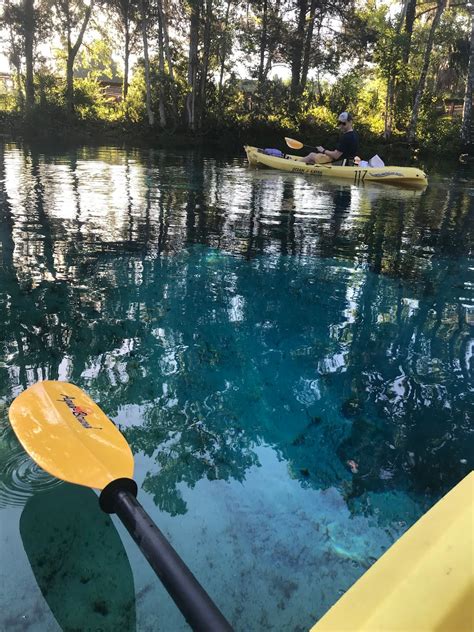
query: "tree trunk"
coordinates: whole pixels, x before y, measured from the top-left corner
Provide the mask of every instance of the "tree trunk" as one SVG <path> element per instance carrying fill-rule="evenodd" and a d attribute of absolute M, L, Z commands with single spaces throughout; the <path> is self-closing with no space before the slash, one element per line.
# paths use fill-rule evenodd
<path fill-rule="evenodd" d="M 276 50 L 275 46 L 269 46 L 267 44 L 267 48 L 269 48 L 262 79 L 264 81 L 266 81 L 272 66 Z M 276 21 L 279 17 L 281 0 L 276 0 L 274 11 L 274 17 Z M 281 30 L 278 25 L 278 31 L 272 33 L 273 42 L 280 40 L 281 34 L 280 36 Z M 268 28 L 267 30 L 267 42 L 268 42 Z"/>
<path fill-rule="evenodd" d="M 391 66 L 388 73 L 387 84 L 387 91 L 385 103 L 384 134 L 384 139 L 388 139 L 391 137 L 393 125 L 395 96 L 398 78 L 396 73 L 397 65 L 399 58 L 399 51 L 395 50 L 395 46 L 392 40 L 390 52 Z M 396 36 L 400 34 L 403 24 L 406 19 L 408 5 L 412 0 L 405 0 L 398 21 L 396 29 Z"/>
<path fill-rule="evenodd" d="M 201 71 L 200 82 L 200 92 L 199 105 L 198 126 L 201 130 L 206 107 L 206 98 L 207 78 L 210 54 L 211 36 L 212 4 L 212 0 L 206 0 L 206 16 L 203 40 L 203 47 Z"/>
<path fill-rule="evenodd" d="M 393 106 L 395 87 L 395 77 L 393 71 L 390 72 L 387 82 L 387 89 L 385 101 L 384 126 L 384 132 L 383 136 L 386 141 L 391 137 L 392 131 L 393 119 L 392 115 L 393 111 Z"/>
<path fill-rule="evenodd" d="M 186 99 L 186 120 L 188 128 L 194 132 L 196 128 L 196 102 L 197 80 L 198 58 L 199 27 L 200 7 L 200 0 L 192 0 L 191 5 L 190 33 L 189 40 L 188 76 L 188 93 Z"/>
<path fill-rule="evenodd" d="M 172 115 L 176 124 L 178 117 L 178 99 L 174 74 L 173 62 L 170 50 L 168 25 L 167 18 L 167 10 L 168 12 L 167 3 L 163 8 L 162 0 L 157 0 L 158 18 L 162 30 L 164 49 L 171 86 L 171 90 L 173 109 Z"/>
<path fill-rule="evenodd" d="M 298 15 L 296 32 L 291 47 L 291 75 L 290 96 L 291 100 L 290 107 L 291 111 L 296 112 L 298 108 L 298 100 L 301 94 L 301 75 L 304 39 L 307 8 L 307 0 L 298 0 L 298 5 L 299 11 Z"/>
<path fill-rule="evenodd" d="M 384 139 L 388 139 L 391 137 L 393 125 L 393 115 L 395 95 L 395 91 L 396 77 L 393 71 L 389 78 L 387 86 L 387 91 L 385 103 L 384 133 Z"/>
<path fill-rule="evenodd" d="M 265 55 L 267 43 L 267 33 L 268 11 L 268 0 L 264 0 L 263 6 L 262 23 L 262 28 L 260 42 L 259 61 L 259 65 L 257 79 L 257 93 L 260 94 L 262 86 L 264 69 L 264 65 Z"/>
<path fill-rule="evenodd" d="M 416 10 L 416 0 L 407 0 L 406 4 L 405 13 L 405 25 L 404 32 L 406 37 L 405 38 L 402 56 L 402 60 L 405 65 L 408 65 L 411 49 L 411 42 L 415 18 Z"/>
<path fill-rule="evenodd" d="M 227 55 L 228 50 L 227 39 L 227 31 L 229 19 L 230 9 L 232 0 L 228 0 L 226 10 L 222 38 L 222 44 L 220 48 L 219 60 L 220 62 L 220 68 L 218 88 L 218 101 L 220 105 L 222 101 L 222 94 L 223 80 L 225 68 L 225 63 Z"/>
<path fill-rule="evenodd" d="M 67 32 L 67 49 L 66 72 L 66 104 L 67 112 L 71 117 L 74 113 L 74 98 L 73 75 L 74 61 L 72 57 L 71 27 L 71 19 L 69 7 L 69 3 L 65 4 Z"/>
<path fill-rule="evenodd" d="M 16 77 L 18 94 L 17 96 L 20 109 L 23 112 L 25 108 L 25 97 L 23 91 L 23 83 L 21 69 L 21 57 L 20 50 L 18 44 L 15 40 L 13 29 L 11 24 L 9 31 L 11 51 L 10 60 L 14 67 L 16 72 Z"/>
<path fill-rule="evenodd" d="M 124 74 L 122 90 L 122 95 L 124 102 L 127 98 L 128 92 L 129 63 L 130 53 L 130 23 L 127 15 L 125 25 L 125 34 L 124 57 Z"/>
<path fill-rule="evenodd" d="M 158 21 L 159 64 L 159 83 L 158 87 L 159 91 L 159 109 L 160 127 L 164 129 L 167 123 L 166 118 L 166 102 L 165 79 L 164 45 L 162 22 L 159 18 Z"/>
<path fill-rule="evenodd" d="M 396 111 L 398 121 L 406 120 L 407 112 L 411 98 L 411 85 L 409 79 L 409 62 L 411 51 L 411 46 L 414 23 L 416 15 L 416 0 L 405 0 L 404 7 L 404 20 L 403 36 L 401 50 L 401 62 L 402 68 L 399 77 L 396 78 L 395 85 L 396 98 L 394 102 L 392 113 Z"/>
<path fill-rule="evenodd" d="M 23 6 L 24 12 L 24 35 L 25 53 L 26 75 L 25 87 L 26 97 L 26 109 L 28 113 L 34 107 L 35 98 L 35 92 L 33 70 L 33 57 L 34 39 L 35 23 L 34 0 L 24 0 Z"/>
<path fill-rule="evenodd" d="M 74 115 L 74 92 L 73 77 L 74 61 L 72 57 L 68 51 L 68 56 L 66 68 L 66 102 L 67 110 L 70 115 Z"/>
<path fill-rule="evenodd" d="M 461 131 L 461 141 L 464 147 L 466 147 L 473 144 L 472 129 L 473 124 L 472 111 L 472 105 L 474 85 L 474 7 L 471 6 L 471 25 L 470 48 L 470 52 L 465 92 Z"/>
<path fill-rule="evenodd" d="M 306 86 L 310 62 L 310 56 L 312 48 L 312 43 L 317 6 L 318 0 L 311 0 L 309 19 L 306 32 L 304 47 L 302 67 L 300 85 L 303 92 Z"/>
<path fill-rule="evenodd" d="M 414 102 L 412 115 L 407 135 L 407 139 L 409 143 L 413 143 L 416 138 L 416 129 L 421 101 L 424 93 L 430 62 L 430 58 L 434 40 L 435 33 L 446 5 L 447 0 L 438 0 L 437 4 L 436 13 L 432 23 L 424 56 L 424 59 L 416 93 Z"/>
<path fill-rule="evenodd" d="M 90 4 L 86 9 L 80 31 L 77 39 L 74 45 L 72 45 L 71 38 L 71 16 L 69 12 L 69 3 L 67 6 L 67 13 L 66 17 L 67 27 L 67 44 L 68 50 L 66 84 L 66 100 L 67 110 L 70 115 L 74 115 L 74 90 L 73 75 L 75 58 L 82 44 L 85 32 L 90 19 L 95 0 L 91 0 Z"/>
<path fill-rule="evenodd" d="M 148 48 L 147 23 L 147 17 L 144 4 L 144 0 L 139 0 L 142 28 L 142 34 L 144 58 L 146 94 L 146 105 L 148 121 L 150 127 L 154 127 L 154 114 L 152 109 L 151 96 L 151 91 L 150 68 Z"/>

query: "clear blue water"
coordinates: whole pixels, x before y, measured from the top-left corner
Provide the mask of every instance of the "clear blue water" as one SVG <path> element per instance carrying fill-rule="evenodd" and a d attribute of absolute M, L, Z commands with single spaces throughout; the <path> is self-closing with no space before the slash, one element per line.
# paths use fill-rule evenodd
<path fill-rule="evenodd" d="M 139 498 L 238 631 L 308 629 L 337 599 L 424 511 L 474 467 L 473 385 L 474 351 L 474 282 L 472 253 L 474 178 L 468 171 L 432 177 L 427 191 L 315 181 L 309 177 L 249 170 L 242 157 L 229 159 L 191 152 L 137 151 L 103 147 L 64 152 L 0 144 L 0 560 L 0 630 L 186 630 L 186 625 L 121 525 L 98 511 L 93 492 L 63 484 L 38 469 L 22 450 L 8 425 L 8 405 L 24 388 L 40 379 L 70 380 L 86 390 L 121 428 L 134 451 Z"/>

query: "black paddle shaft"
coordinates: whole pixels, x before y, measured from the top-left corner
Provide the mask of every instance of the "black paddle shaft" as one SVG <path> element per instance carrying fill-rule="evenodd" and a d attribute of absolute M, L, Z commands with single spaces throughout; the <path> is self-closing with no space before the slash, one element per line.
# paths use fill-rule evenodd
<path fill-rule="evenodd" d="M 136 484 L 130 479 L 120 479 L 113 482 L 103 490 L 100 499 L 101 508 L 109 513 L 116 513 L 140 549 L 193 630 L 197 632 L 232 632 L 232 628 L 217 607 L 157 526 L 136 499 Z"/>

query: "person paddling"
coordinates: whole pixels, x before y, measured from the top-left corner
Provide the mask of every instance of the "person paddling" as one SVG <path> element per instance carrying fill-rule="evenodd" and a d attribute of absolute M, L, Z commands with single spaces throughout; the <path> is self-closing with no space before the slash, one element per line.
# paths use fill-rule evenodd
<path fill-rule="evenodd" d="M 318 153 L 312 152 L 301 160 L 307 164 L 322 164 L 335 161 L 344 160 L 353 160 L 358 152 L 358 135 L 353 129 L 353 120 L 352 115 L 348 112 L 342 112 L 338 118 L 338 125 L 342 135 L 335 150 L 328 150 L 321 146 L 317 147 Z"/>

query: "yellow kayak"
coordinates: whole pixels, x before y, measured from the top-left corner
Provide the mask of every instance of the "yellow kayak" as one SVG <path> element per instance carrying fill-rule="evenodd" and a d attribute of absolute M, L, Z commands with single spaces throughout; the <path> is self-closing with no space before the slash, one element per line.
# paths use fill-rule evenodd
<path fill-rule="evenodd" d="M 334 177 L 350 179 L 356 184 L 369 181 L 383 182 L 408 186 L 423 187 L 427 185 L 427 175 L 418 168 L 394 166 L 374 167 L 340 166 L 328 164 L 320 165 L 308 165 L 301 162 L 301 156 L 287 154 L 283 157 L 277 157 L 265 154 L 259 147 L 244 146 L 250 166 L 266 167 L 294 173 L 310 174 L 321 177 Z"/>
<path fill-rule="evenodd" d="M 314 627 L 310 632 L 472 632 L 474 628 L 474 472 L 471 472 L 429 511 L 416 522 L 342 597 Z"/>

